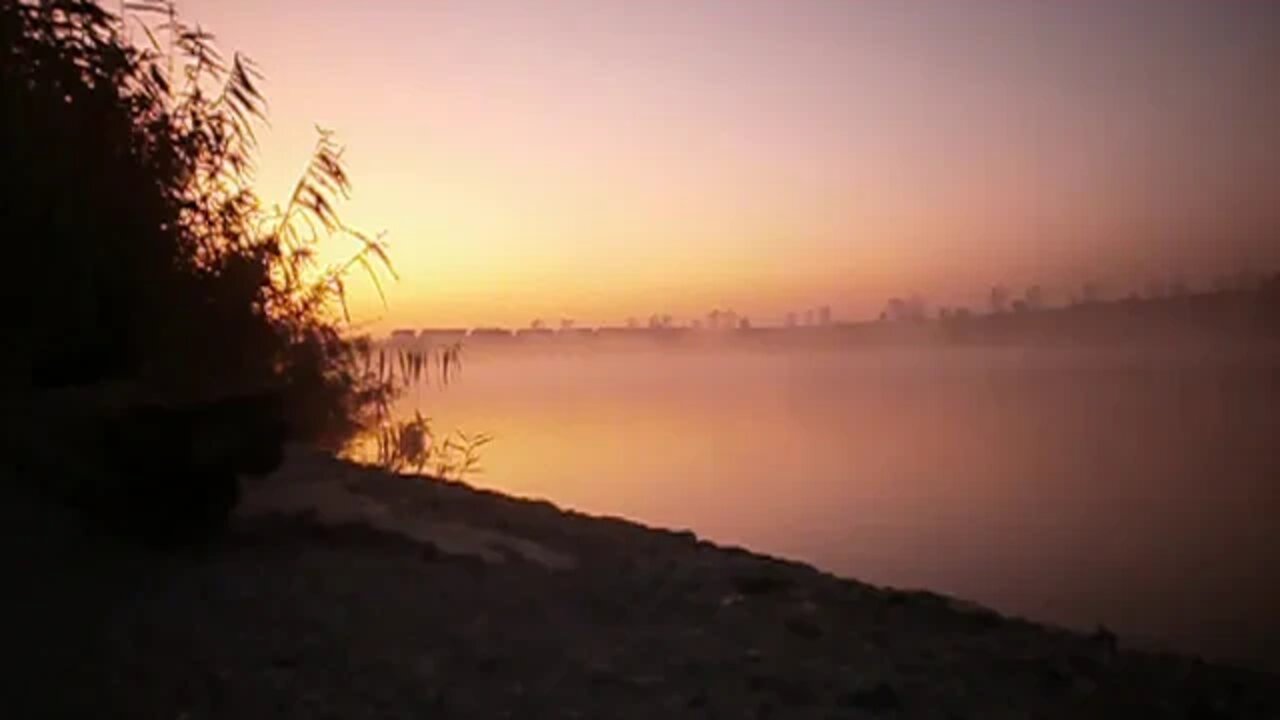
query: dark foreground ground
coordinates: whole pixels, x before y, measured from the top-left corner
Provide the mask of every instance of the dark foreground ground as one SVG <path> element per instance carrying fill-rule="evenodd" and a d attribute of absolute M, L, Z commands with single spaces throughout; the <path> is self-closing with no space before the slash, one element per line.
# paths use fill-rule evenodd
<path fill-rule="evenodd" d="M 7 564 L 0 716 L 8 718 L 299 718 L 944 718 L 1280 718 L 1280 678 L 1176 657 L 1112 650 L 1109 641 L 1013 620 L 934 595 L 885 590 L 674 533 L 563 512 L 548 504 L 518 500 L 449 483 L 405 480 L 306 455 L 292 459 L 286 471 L 302 482 L 337 478 L 357 496 L 377 499 L 383 515 L 426 529 L 453 527 L 443 546 L 330 516 L 292 517 L 260 512 L 237 518 L 231 538 L 207 551 L 157 553 L 90 536 L 59 510 L 17 497 L 4 506 L 4 522 L 12 534 L 1 552 Z M 482 537 L 483 552 L 458 552 Z"/>

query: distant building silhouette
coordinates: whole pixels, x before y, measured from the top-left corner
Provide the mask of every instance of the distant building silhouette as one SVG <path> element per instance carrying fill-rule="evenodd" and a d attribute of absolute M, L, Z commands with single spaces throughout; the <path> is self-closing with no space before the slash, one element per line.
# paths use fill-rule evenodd
<path fill-rule="evenodd" d="M 785 326 L 788 328 L 793 328 L 797 326 L 797 314 L 794 312 L 788 312 L 785 317 Z"/>
<path fill-rule="evenodd" d="M 832 321 L 832 312 L 830 306 L 823 305 L 818 312 L 819 324 L 823 326 L 829 326 Z"/>
<path fill-rule="evenodd" d="M 537 325 L 516 331 L 515 336 L 523 339 L 546 338 L 554 336 L 554 331 L 544 325 Z"/>
<path fill-rule="evenodd" d="M 1044 305 L 1043 289 L 1038 285 L 1033 285 L 1027 289 L 1025 296 L 1025 304 L 1027 309 L 1035 311 L 1043 309 Z"/>
<path fill-rule="evenodd" d="M 1008 312 L 1009 292 L 1005 287 L 998 285 L 992 287 L 989 294 L 989 306 L 992 313 L 997 314 Z"/>
<path fill-rule="evenodd" d="M 672 328 L 673 320 L 672 316 L 668 314 L 652 314 L 648 320 L 648 329 L 652 330 Z"/>
<path fill-rule="evenodd" d="M 907 321 L 923 321 L 926 317 L 925 303 L 919 295 L 914 295 L 909 299 L 905 300 L 898 297 L 891 298 L 887 301 L 885 309 L 881 314 L 882 319 L 898 322 Z"/>
<path fill-rule="evenodd" d="M 506 340 L 513 337 L 513 333 L 509 330 L 504 328 L 488 327 L 482 327 L 471 330 L 468 337 L 475 340 Z"/>
<path fill-rule="evenodd" d="M 389 340 L 391 345 L 402 347 L 410 347 L 416 345 L 418 341 L 416 331 L 409 329 L 395 329 L 390 333 Z"/>
<path fill-rule="evenodd" d="M 446 344 L 450 344 L 460 342 L 466 338 L 468 331 L 464 328 L 427 328 L 420 331 L 418 335 L 418 340 L 429 345 Z"/>

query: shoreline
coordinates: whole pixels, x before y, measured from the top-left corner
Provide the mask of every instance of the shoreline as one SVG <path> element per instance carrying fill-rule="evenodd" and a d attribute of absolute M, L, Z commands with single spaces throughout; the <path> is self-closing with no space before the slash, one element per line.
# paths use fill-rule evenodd
<path fill-rule="evenodd" d="M 157 554 L 83 535 L 54 511 L 20 513 L 34 535 L 29 547 L 11 549 L 26 580 L 16 593 L 24 618 L 15 647 L 41 648 L 24 668 L 17 706 L 54 715 L 157 717 L 651 717 L 659 713 L 687 717 L 1280 717 L 1280 676 L 1175 655 L 1134 650 L 1106 635 L 1093 636 L 1004 616 L 976 605 L 927 592 L 879 588 L 810 567 L 700 540 L 692 533 L 649 528 L 618 518 L 594 517 L 453 482 L 399 476 L 296 450 L 278 475 L 246 483 L 245 500 L 224 543 L 202 552 Z"/>

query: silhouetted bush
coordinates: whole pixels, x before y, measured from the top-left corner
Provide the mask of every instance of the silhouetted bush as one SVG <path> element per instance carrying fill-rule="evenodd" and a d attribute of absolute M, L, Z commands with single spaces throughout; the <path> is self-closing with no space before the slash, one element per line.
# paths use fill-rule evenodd
<path fill-rule="evenodd" d="M 117 435 L 134 427 L 137 440 L 163 430 L 187 444 L 195 424 L 182 431 L 155 424 L 191 422 L 179 408 L 208 406 L 224 395 L 267 392 L 279 402 L 275 415 L 297 439 L 337 449 L 369 423 L 393 392 L 391 384 L 360 369 L 361 345 L 344 336 L 343 278 L 352 267 L 389 269 L 381 243 L 344 226 L 334 206 L 350 190 L 340 151 L 328 133 L 321 130 L 312 159 L 284 205 L 266 206 L 251 187 L 255 127 L 265 110 L 254 65 L 242 55 L 221 56 L 208 33 L 182 24 L 166 2 L 125 3 L 129 18 L 116 17 L 92 1 L 0 2 L 0 192 L 8 260 L 4 306 L 13 312 L 1 381 L 29 397 L 60 385 L 128 385 L 130 398 L 169 408 L 148 420 L 138 415 L 114 430 Z M 349 262 L 335 267 L 318 267 L 312 248 L 319 239 L 338 233 L 364 243 Z M 166 453 L 158 439 L 148 469 L 191 460 L 189 455 Z M 237 471 L 273 465 L 266 456 L 240 458 Z M 198 470 L 225 477 L 229 468 L 211 465 Z M 191 483 L 175 469 L 168 481 Z M 11 427 L 23 419 L 2 411 Z"/>

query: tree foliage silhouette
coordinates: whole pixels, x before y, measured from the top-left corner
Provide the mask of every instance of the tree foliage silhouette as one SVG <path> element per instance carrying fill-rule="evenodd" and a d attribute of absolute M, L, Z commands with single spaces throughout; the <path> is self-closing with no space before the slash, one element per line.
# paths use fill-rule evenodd
<path fill-rule="evenodd" d="M 12 378 L 29 377 L 34 385 L 124 379 L 152 398 L 206 398 L 237 391 L 268 389 L 280 393 L 295 435 L 334 448 L 351 438 L 389 397 L 391 386 L 359 368 L 359 343 L 344 336 L 345 278 L 353 268 L 365 268 L 374 278 L 390 269 L 382 241 L 346 227 L 335 209 L 351 188 L 340 150 L 330 133 L 321 129 L 312 157 L 287 201 L 278 207 L 264 204 L 252 187 L 256 130 L 266 115 L 258 70 L 247 57 L 219 53 L 209 32 L 181 23 L 169 2 L 125 2 L 121 17 L 88 0 L 0 1 L 0 194 L 9 263 L 5 280 L 6 306 L 15 314 L 5 372 Z M 315 244 L 332 234 L 353 237 L 362 247 L 349 261 L 329 268 L 317 264 Z"/>

